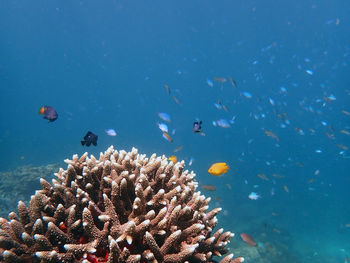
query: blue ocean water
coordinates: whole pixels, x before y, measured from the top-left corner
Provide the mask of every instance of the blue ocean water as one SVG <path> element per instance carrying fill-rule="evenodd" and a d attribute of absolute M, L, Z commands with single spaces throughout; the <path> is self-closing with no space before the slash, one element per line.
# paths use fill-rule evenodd
<path fill-rule="evenodd" d="M 349 206 L 350 136 L 350 79 L 349 70 L 350 48 L 349 19 L 350 3 L 344 0 L 328 1 L 162 1 L 23 1 L 14 0 L 0 3 L 0 85 L 1 91 L 0 154 L 0 171 L 7 171 L 26 164 L 40 165 L 62 161 L 76 153 L 81 154 L 85 151 L 97 155 L 111 145 L 118 149 L 130 150 L 134 145 L 141 153 L 173 155 L 176 148 L 183 146 L 182 150 L 175 153 L 179 159 L 194 160 L 188 168 L 195 171 L 200 185 L 211 184 L 217 187 L 216 192 L 201 192 L 213 197 L 213 205 L 223 207 L 218 224 L 237 234 L 231 243 L 232 251 L 247 258 L 247 262 L 348 262 L 350 255 L 350 210 Z M 167 112 L 173 120 L 168 124 L 173 143 L 164 139 L 157 125 L 159 112 Z M 214 162 L 227 162 L 231 168 L 227 174 L 217 178 L 206 171 Z M 58 120 L 50 123 L 37 113 L 42 105 L 54 106 L 58 113 Z M 80 142 L 88 130 L 99 135 L 97 147 L 82 147 Z M 249 248 L 238 236 L 243 232 L 251 234 L 259 244 L 259 248 Z M 204 136 L 191 132 L 195 119 L 202 120 Z M 230 128 L 215 127 L 212 122 L 223 118 L 231 124 Z M 117 137 L 110 137 L 104 132 L 109 128 L 116 129 Z M 247 197 L 253 191 L 262 197 L 253 201 Z M 217 109 L 214 104 L 219 102 L 229 110 Z M 267 253 L 261 253 L 263 246 L 268 247 Z M 269 180 L 261 178 L 257 174 L 264 174 Z M 232 85 L 230 78 L 234 79 L 238 86 Z M 278 255 L 278 259 L 272 259 L 270 254 Z M 165 85 L 169 86 L 171 93 L 167 92 Z M 244 96 L 247 91 L 253 96 Z"/>

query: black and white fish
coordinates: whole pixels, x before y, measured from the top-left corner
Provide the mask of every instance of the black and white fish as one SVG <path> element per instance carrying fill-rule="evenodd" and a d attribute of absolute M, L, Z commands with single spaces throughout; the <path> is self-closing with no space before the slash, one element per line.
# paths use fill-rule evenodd
<path fill-rule="evenodd" d="M 202 126 L 202 121 L 197 121 L 195 122 L 194 122 L 192 131 L 195 133 L 200 133 L 201 131 L 201 127 L 202 129 L 201 124 Z"/>
<path fill-rule="evenodd" d="M 84 135 L 84 140 L 82 141 L 81 142 L 82 145 L 85 146 L 83 145 L 90 146 L 92 143 L 94 146 L 98 146 L 97 145 L 98 136 L 94 134 L 90 131 L 89 130 L 85 136 Z"/>

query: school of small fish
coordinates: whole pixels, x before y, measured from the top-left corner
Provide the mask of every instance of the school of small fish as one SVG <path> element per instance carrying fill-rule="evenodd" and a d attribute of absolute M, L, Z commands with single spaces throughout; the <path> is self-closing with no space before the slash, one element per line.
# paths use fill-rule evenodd
<path fill-rule="evenodd" d="M 238 130 L 234 129 L 241 120 L 251 120 L 255 125 L 255 131 L 259 132 L 260 137 L 247 136 L 247 147 L 253 147 L 257 141 L 264 142 L 267 149 L 278 151 L 280 147 L 288 147 L 292 139 L 298 142 L 305 140 L 313 142 L 312 152 L 316 157 L 331 153 L 340 159 L 350 159 L 349 151 L 350 125 L 345 125 L 328 117 L 327 113 L 331 112 L 340 119 L 345 119 L 349 124 L 350 118 L 350 105 L 335 106 L 341 99 L 341 95 L 333 91 L 325 83 L 320 83 L 320 93 L 316 96 L 311 97 L 305 96 L 299 98 L 296 107 L 300 115 L 290 113 L 287 100 L 293 89 L 299 88 L 302 84 L 291 80 L 282 86 L 272 88 L 274 92 L 258 93 L 245 85 L 246 80 L 237 80 L 230 76 L 219 75 L 209 77 L 203 80 L 205 89 L 216 90 L 218 95 L 210 100 L 207 107 L 211 109 L 210 119 L 205 116 L 191 116 L 190 120 L 180 127 L 175 111 L 170 114 L 164 111 L 154 113 L 153 117 L 160 122 L 153 122 L 155 134 L 164 139 L 163 143 L 172 148 L 173 155 L 169 155 L 168 160 L 175 164 L 179 161 L 177 154 L 186 154 L 187 149 L 195 148 L 195 144 L 188 146 L 179 139 L 176 133 L 176 128 L 181 132 L 188 131 L 188 136 L 194 136 L 195 140 L 199 141 L 200 135 L 209 137 L 216 132 L 228 137 L 235 132 L 249 134 L 248 128 Z M 237 179 L 236 173 L 232 172 L 235 163 L 247 161 L 250 150 L 241 150 L 240 155 L 227 160 L 218 159 L 210 163 L 203 164 L 188 155 L 185 159 L 189 166 L 196 165 L 206 168 L 211 176 L 209 180 L 217 180 L 217 183 L 200 184 L 201 188 L 212 193 L 221 191 L 222 186 L 230 191 L 236 187 L 229 178 L 240 180 L 246 185 L 244 197 L 259 203 L 268 196 L 275 199 L 278 195 L 293 196 L 295 185 L 289 184 L 288 177 L 282 172 L 292 168 L 311 171 L 303 179 L 305 189 L 310 193 L 316 192 L 321 185 L 327 185 L 321 178 L 323 170 L 292 153 L 284 161 L 282 165 L 278 167 L 278 161 L 271 158 L 269 153 L 264 157 L 255 157 L 256 161 L 262 163 L 266 169 L 252 172 L 252 176 Z M 304 57 L 304 62 L 300 62 L 297 66 L 302 78 L 309 82 L 320 74 L 317 65 L 311 66 L 312 60 Z M 180 89 L 174 89 L 169 83 L 162 86 L 172 104 L 179 108 L 183 107 L 182 101 L 186 101 L 183 97 Z M 56 121 L 58 117 L 56 110 L 51 106 L 42 106 L 38 113 L 50 122 Z M 81 146 L 97 145 L 98 135 L 88 131 L 81 141 Z M 244 242 L 251 246 L 258 246 L 253 237 L 245 232 L 239 235 Z M 314 119 L 314 122 L 304 123 L 299 121 L 301 114 L 306 114 Z M 263 72 L 254 72 L 254 80 L 259 84 L 263 79 Z M 113 137 L 117 136 L 116 129 L 108 128 L 104 130 L 106 135 Z M 234 110 L 239 107 L 245 107 L 247 111 L 245 116 L 239 115 Z M 269 52 L 274 48 L 275 43 L 263 48 L 263 52 Z M 231 89 L 232 97 L 228 97 L 219 93 Z M 252 67 L 258 66 L 261 61 L 254 59 L 250 62 Z M 316 141 L 312 139 L 317 135 L 323 135 L 322 141 Z M 306 148 L 300 142 L 297 147 L 301 147 L 300 151 Z M 273 228 L 274 232 L 280 234 L 281 230 Z M 279 213 L 273 212 L 272 216 L 279 217 Z M 350 90 L 346 90 L 346 94 L 350 97 Z M 345 228 L 350 227 L 350 223 L 346 223 Z M 327 184 L 331 188 L 331 183 Z"/>
<path fill-rule="evenodd" d="M 237 85 L 237 81 L 230 76 L 218 76 L 205 79 L 208 88 L 223 91 L 230 86 L 237 95 L 230 100 L 223 96 L 212 100 L 213 109 L 218 111 L 217 118 L 211 120 L 212 126 L 220 128 L 229 132 L 234 130 L 238 115 L 232 115 L 235 107 L 240 104 L 246 104 L 252 107 L 251 111 L 247 114 L 249 118 L 259 123 L 262 137 L 265 136 L 268 147 L 277 149 L 284 146 L 288 146 L 291 137 L 295 137 L 298 141 L 298 136 L 305 137 L 313 136 L 323 132 L 325 136 L 331 140 L 338 149 L 338 156 L 345 159 L 350 158 L 348 153 L 349 147 L 346 142 L 342 142 L 346 136 L 350 136 L 350 125 L 340 127 L 334 122 L 323 117 L 327 108 L 338 101 L 335 94 L 325 90 L 319 97 L 311 98 L 304 97 L 299 102 L 299 109 L 315 116 L 319 122 L 319 126 L 308 126 L 299 122 L 295 116 L 290 116 L 287 105 L 285 101 L 288 97 L 299 84 L 295 82 L 277 88 L 275 93 L 270 95 L 253 94 L 251 90 L 244 90 L 244 80 L 241 85 Z M 259 189 L 261 185 L 270 189 L 264 193 L 255 190 L 247 193 L 248 199 L 256 201 L 267 195 L 273 197 L 283 194 L 294 195 L 290 185 L 286 184 L 286 177 L 277 166 L 276 160 L 266 158 L 264 162 L 267 168 L 271 168 L 272 172 L 262 171 L 256 173 L 258 180 L 250 179 L 254 183 L 250 184 L 247 179 L 243 181 L 253 189 Z M 228 178 L 233 175 L 228 164 L 222 161 L 212 164 L 207 172 L 216 177 Z M 312 192 L 317 191 L 317 186 L 321 170 L 315 166 L 314 172 L 304 179 L 306 190 Z M 304 160 L 290 156 L 283 165 L 283 169 L 295 166 L 303 169 L 307 166 Z M 318 76 L 316 67 L 310 68 L 312 61 L 308 58 L 304 58 L 309 67 L 304 68 L 305 78 L 313 78 Z M 240 238 L 250 246 L 258 246 L 253 237 L 246 233 L 242 233 Z M 205 184 L 200 187 L 207 191 L 221 191 L 217 184 Z M 193 125 L 193 132 L 198 133 L 202 131 L 202 125 L 206 121 L 196 121 Z M 324 154 L 327 149 L 321 144 L 314 148 L 314 154 Z M 338 115 L 350 116 L 350 106 L 338 111 Z M 159 117 L 165 122 L 170 123 L 170 115 L 166 113 L 159 113 Z M 245 161 L 246 153 L 242 152 L 241 156 L 236 159 L 240 162 Z M 253 144 L 259 138 L 248 138 L 248 145 Z M 256 82 L 261 81 L 263 77 L 261 74 L 255 74 Z M 265 48 L 264 52 L 273 49 L 274 44 Z M 190 157 L 189 166 L 193 164 L 194 157 Z M 281 231 L 275 227 L 274 232 L 280 235 Z M 232 186 L 226 182 L 226 187 L 231 190 Z M 260 62 L 255 60 L 252 64 L 257 66 Z M 272 216 L 280 216 L 273 212 Z M 245 116 L 239 116 L 242 120 Z M 275 125 L 271 125 L 272 120 Z"/>

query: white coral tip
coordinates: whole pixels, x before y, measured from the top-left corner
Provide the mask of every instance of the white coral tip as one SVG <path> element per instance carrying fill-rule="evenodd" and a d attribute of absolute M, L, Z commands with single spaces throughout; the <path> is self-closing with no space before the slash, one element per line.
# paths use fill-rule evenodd
<path fill-rule="evenodd" d="M 96 253 L 96 249 L 94 248 L 89 248 L 88 247 L 87 252 L 92 254 L 95 253 Z"/>
<path fill-rule="evenodd" d="M 106 215 L 101 215 L 97 217 L 99 218 L 98 219 L 104 222 L 108 221 L 110 218 L 110 216 Z"/>
<path fill-rule="evenodd" d="M 126 239 L 127 243 L 130 245 L 131 245 L 133 240 L 132 236 L 128 235 L 127 234 Z"/>

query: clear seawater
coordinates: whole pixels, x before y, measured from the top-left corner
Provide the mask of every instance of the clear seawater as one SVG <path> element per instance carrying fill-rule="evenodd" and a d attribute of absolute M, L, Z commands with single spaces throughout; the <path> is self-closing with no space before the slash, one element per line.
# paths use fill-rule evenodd
<path fill-rule="evenodd" d="M 224 208 L 219 217 L 219 225 L 236 233 L 230 245 L 232 251 L 238 256 L 255 257 L 250 262 L 346 262 L 350 256 L 350 208 L 349 204 L 350 168 L 350 115 L 350 33 L 350 2 L 343 0 L 272 1 L 230 0 L 216 1 L 158 1 L 23 1 L 13 0 L 0 3 L 0 155 L 0 171 L 8 171 L 27 164 L 37 166 L 60 162 L 76 153 L 80 155 L 86 151 L 95 155 L 113 145 L 117 149 L 131 150 L 134 145 L 141 153 L 173 155 L 173 150 L 182 145 L 184 149 L 174 154 L 187 162 L 194 157 L 193 165 L 187 168 L 195 171 L 200 185 L 213 184 L 218 188 L 214 193 L 199 188 L 206 196 L 212 196 L 212 204 Z M 170 132 L 175 129 L 172 143 L 165 140 L 157 125 L 159 111 L 171 114 Z M 60 117 L 54 122 L 50 123 L 37 113 L 42 105 L 54 106 Z M 212 176 L 207 170 L 214 162 L 227 162 L 230 167 L 229 172 L 221 177 Z M 97 147 L 84 147 L 79 143 L 88 130 L 99 135 Z M 251 234 L 259 244 L 258 248 L 249 248 L 238 236 L 243 232 Z M 215 127 L 211 122 L 220 119 L 231 120 L 235 115 L 235 121 L 230 128 Z M 195 119 L 202 119 L 205 136 L 191 132 Z M 113 127 L 119 135 L 110 138 L 104 131 Z M 213 105 L 220 100 L 230 111 L 219 110 Z M 253 191 L 262 197 L 252 201 L 247 197 Z M 216 77 L 227 78 L 225 83 L 214 81 Z M 237 88 L 230 84 L 229 76 L 236 80 Z M 263 180 L 257 174 L 265 174 L 270 180 Z M 172 94 L 167 93 L 165 85 L 169 85 Z M 250 100 L 242 92 L 252 93 Z M 213 88 L 207 84 L 207 80 L 213 81 Z M 174 96 L 180 101 L 181 105 L 175 103 Z M 266 136 L 270 131 L 276 136 Z"/>

